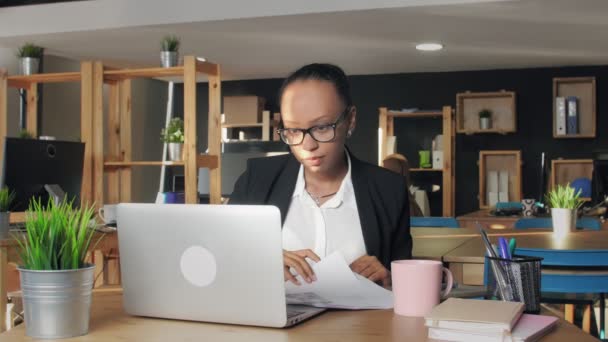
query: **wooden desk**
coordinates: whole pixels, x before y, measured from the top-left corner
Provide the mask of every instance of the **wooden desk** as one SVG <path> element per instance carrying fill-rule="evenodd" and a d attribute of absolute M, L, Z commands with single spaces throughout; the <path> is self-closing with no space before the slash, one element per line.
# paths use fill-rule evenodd
<path fill-rule="evenodd" d="M 496 216 L 490 215 L 490 209 L 483 209 L 485 210 L 480 210 L 460 216 L 456 218 L 459 223 L 460 227 L 467 228 L 476 228 L 476 222 L 479 222 L 483 227 L 487 229 L 493 227 L 500 227 L 504 229 L 509 229 L 513 228 L 516 221 L 522 217 L 516 216 Z"/>
<path fill-rule="evenodd" d="M 0 332 L 5 331 L 6 312 L 7 302 L 7 293 L 8 265 L 9 261 L 18 262 L 18 257 L 16 251 L 17 243 L 12 239 L 0 239 Z M 95 277 L 99 276 L 102 284 L 104 277 L 100 273 L 105 271 L 103 265 L 103 255 L 117 252 L 118 246 L 117 234 L 113 233 L 109 233 L 104 235 L 102 239 L 95 247 L 95 251 L 91 251 L 92 255 L 92 260 L 95 264 L 96 268 L 95 273 Z M 97 232 L 93 238 L 93 242 L 103 235 Z M 98 258 L 94 258 L 96 254 Z"/>
<path fill-rule="evenodd" d="M 563 238 L 555 238 L 552 233 L 540 230 L 527 231 L 517 230 L 506 230 L 501 233 L 491 232 L 490 237 L 491 242 L 496 244 L 497 236 L 516 236 L 518 248 L 532 248 L 569 251 L 567 250 L 587 251 L 587 253 L 608 253 L 608 231 L 588 231 L 574 232 Z M 455 278 L 460 279 L 461 283 L 469 285 L 483 285 L 483 269 L 485 250 L 483 243 L 480 237 L 474 237 L 449 252 L 443 256 L 443 261 L 449 263 L 450 269 L 454 274 Z"/>
<path fill-rule="evenodd" d="M 135 317 L 125 314 L 122 309 L 122 295 L 118 293 L 101 293 L 94 296 L 89 335 L 68 340 L 71 341 L 196 341 L 200 340 L 213 341 L 240 341 L 259 342 L 313 341 L 317 342 L 334 341 L 427 341 L 427 329 L 422 318 L 411 318 L 394 315 L 393 310 L 333 311 L 324 313 L 292 328 L 280 329 L 239 326 Z M 558 328 L 540 341 L 553 342 L 572 341 L 583 342 L 596 340 L 576 327 L 560 319 Z M 28 340 L 23 325 L 1 334 L 2 342 L 12 342 Z"/>

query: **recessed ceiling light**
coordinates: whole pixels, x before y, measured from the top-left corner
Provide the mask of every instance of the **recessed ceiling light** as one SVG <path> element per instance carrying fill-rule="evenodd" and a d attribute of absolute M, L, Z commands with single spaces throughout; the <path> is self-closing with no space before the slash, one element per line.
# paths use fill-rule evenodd
<path fill-rule="evenodd" d="M 438 43 L 422 43 L 417 45 L 416 44 L 416 49 L 420 51 L 439 51 L 439 50 L 443 49 L 443 45 Z"/>

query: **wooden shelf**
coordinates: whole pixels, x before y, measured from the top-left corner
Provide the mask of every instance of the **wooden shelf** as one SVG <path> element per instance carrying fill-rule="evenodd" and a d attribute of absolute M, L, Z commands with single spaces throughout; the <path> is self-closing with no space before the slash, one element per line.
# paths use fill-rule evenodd
<path fill-rule="evenodd" d="M 521 164 L 521 151 L 480 151 L 479 156 L 479 208 L 485 209 L 490 207 L 487 189 L 487 176 L 490 171 L 508 171 L 508 201 L 521 201 L 522 197 Z M 500 191 L 500 179 L 499 182 L 497 191 Z"/>
<path fill-rule="evenodd" d="M 106 161 L 103 165 L 107 168 L 125 168 L 135 166 L 184 166 L 186 162 L 182 161 L 118 161 Z M 212 169 L 217 168 L 218 162 L 218 157 L 214 155 L 199 155 L 197 158 L 197 167 L 201 167 L 208 168 Z"/>
<path fill-rule="evenodd" d="M 549 188 L 554 189 L 558 185 L 565 185 L 579 178 L 586 178 L 590 180 L 592 179 L 593 171 L 593 159 L 558 159 L 551 161 L 551 172 Z M 586 201 L 590 201 L 592 198 L 582 198 Z"/>
<path fill-rule="evenodd" d="M 35 83 L 52 83 L 75 82 L 79 82 L 81 79 L 81 72 L 67 72 L 65 73 L 45 73 L 30 75 L 19 75 L 11 76 L 7 77 L 8 85 L 9 87 L 20 88 L 28 88 L 30 84 Z"/>
<path fill-rule="evenodd" d="M 396 151 L 387 151 L 388 137 L 394 136 L 395 119 L 422 119 L 426 118 L 437 119 L 441 119 L 441 133 L 443 136 L 443 167 L 440 169 L 426 168 L 410 168 L 409 171 L 413 173 L 423 174 L 436 173 L 441 176 L 442 180 L 441 184 L 442 194 L 442 212 L 435 214 L 442 216 L 455 216 L 455 167 L 454 169 L 455 136 L 454 113 L 452 107 L 448 106 L 444 106 L 441 111 L 424 111 L 410 112 L 390 111 L 385 107 L 379 107 L 378 148 L 378 165 L 382 166 L 389 153 L 396 153 Z"/>
<path fill-rule="evenodd" d="M 247 124 L 246 123 L 242 124 L 222 124 L 222 128 L 240 128 L 259 127 L 264 127 L 264 124 L 262 123 L 251 123 Z"/>
<path fill-rule="evenodd" d="M 442 118 L 443 114 L 444 113 L 440 111 L 416 112 L 406 112 L 392 111 L 388 111 L 387 115 L 392 117 L 399 118 Z"/>
<path fill-rule="evenodd" d="M 596 82 L 595 77 L 576 77 L 572 78 L 553 78 L 553 137 L 557 139 L 580 138 L 596 138 L 596 110 L 597 106 L 596 101 Z M 573 96 L 578 98 L 578 122 L 579 134 L 574 134 L 558 135 L 557 132 L 556 97 L 568 97 Z"/>
<path fill-rule="evenodd" d="M 185 162 L 181 161 L 164 161 L 166 162 L 158 161 L 129 161 L 131 162 L 123 161 L 111 161 L 107 162 L 104 162 L 104 166 L 109 167 L 119 167 L 142 166 L 163 166 L 161 165 L 170 166 L 183 166 Z"/>
<path fill-rule="evenodd" d="M 497 92 L 485 92 L 471 93 L 473 92 L 458 93 L 456 97 L 457 106 L 456 115 L 456 124 L 457 132 L 467 134 L 492 133 L 506 134 L 516 132 L 516 97 L 515 92 L 505 90 Z M 488 109 L 492 111 L 492 129 L 481 129 L 479 122 L 479 112 L 484 109 Z"/>
<path fill-rule="evenodd" d="M 439 169 L 425 168 L 412 168 L 411 167 L 410 172 L 443 172 L 443 169 Z"/>
<path fill-rule="evenodd" d="M 104 72 L 104 79 L 109 80 L 116 81 L 128 79 L 145 78 L 173 77 L 180 76 L 184 77 L 185 70 L 184 65 L 169 68 L 157 67 L 150 68 L 128 69 L 106 70 Z M 215 76 L 219 74 L 219 71 L 217 65 L 197 59 L 196 62 L 196 70 L 197 72 Z"/>

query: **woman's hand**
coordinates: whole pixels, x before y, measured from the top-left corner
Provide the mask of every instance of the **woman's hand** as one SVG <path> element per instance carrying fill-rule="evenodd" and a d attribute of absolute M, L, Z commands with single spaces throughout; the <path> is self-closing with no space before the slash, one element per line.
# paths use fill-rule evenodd
<path fill-rule="evenodd" d="M 307 283 L 310 283 L 317 280 L 311 267 L 306 260 L 307 257 L 316 262 L 320 262 L 320 258 L 313 252 L 309 249 L 304 250 L 290 251 L 283 250 L 284 275 L 285 281 L 290 281 L 297 285 L 302 285 L 291 272 L 290 269 L 293 268 L 297 274 L 302 276 Z"/>
<path fill-rule="evenodd" d="M 391 285 L 391 276 L 390 271 L 385 268 L 375 256 L 364 255 L 353 262 L 350 266 L 351 270 L 356 273 L 362 276 L 367 278 L 372 281 L 380 284 L 384 287 L 387 287 Z"/>

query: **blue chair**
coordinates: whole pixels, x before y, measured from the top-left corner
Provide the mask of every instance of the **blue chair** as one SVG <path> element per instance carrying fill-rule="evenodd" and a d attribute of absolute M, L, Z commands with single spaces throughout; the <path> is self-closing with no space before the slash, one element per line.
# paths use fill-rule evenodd
<path fill-rule="evenodd" d="M 452 228 L 459 228 L 459 223 L 455 218 L 451 217 L 410 217 L 410 227 L 431 227 Z"/>
<path fill-rule="evenodd" d="M 521 218 L 515 222 L 514 227 L 516 229 L 527 229 L 531 228 L 552 229 L 552 222 L 551 218 Z M 598 219 L 587 217 L 577 219 L 576 229 L 589 230 L 601 230 L 601 223 Z"/>

